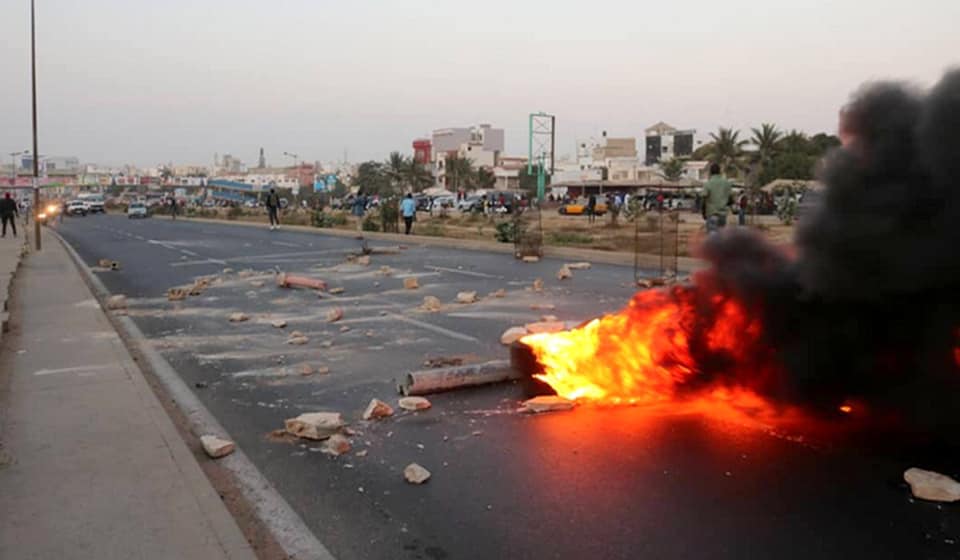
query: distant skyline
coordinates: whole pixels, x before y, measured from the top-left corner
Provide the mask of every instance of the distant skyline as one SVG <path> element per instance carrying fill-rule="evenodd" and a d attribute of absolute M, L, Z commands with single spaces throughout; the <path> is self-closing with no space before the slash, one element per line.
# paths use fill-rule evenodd
<path fill-rule="evenodd" d="M 644 128 L 661 120 L 681 128 L 696 128 L 701 139 L 721 125 L 747 130 L 764 122 L 807 132 L 835 132 L 838 110 L 863 83 L 880 79 L 907 80 L 926 87 L 960 61 L 960 3 L 956 0 L 874 1 L 691 0 L 667 4 L 603 0 L 588 3 L 557 0 L 549 4 L 496 0 L 466 4 L 434 0 L 336 2 L 329 0 L 163 0 L 37 0 L 37 28 L 40 152 L 108 165 L 212 164 L 214 153 L 229 153 L 253 166 L 262 145 L 272 166 L 291 162 L 282 152 L 298 153 L 304 161 L 322 161 L 384 159 L 391 150 L 411 154 L 411 141 L 438 128 L 488 123 L 506 129 L 507 154 L 525 155 L 527 114 L 541 110 L 557 115 L 558 154 L 571 154 L 576 140 L 607 133 L 642 138 Z M 0 61 L 0 162 L 9 163 L 8 152 L 30 148 L 29 0 L 0 0 L 0 32 L 5 46 Z"/>

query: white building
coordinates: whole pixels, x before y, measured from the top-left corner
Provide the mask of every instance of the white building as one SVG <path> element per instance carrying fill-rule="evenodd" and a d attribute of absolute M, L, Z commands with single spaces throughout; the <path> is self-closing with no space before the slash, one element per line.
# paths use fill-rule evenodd
<path fill-rule="evenodd" d="M 498 166 L 500 157 L 504 150 L 505 142 L 505 133 L 503 129 L 497 129 L 488 124 L 482 124 L 469 128 L 449 128 L 434 130 L 431 140 L 432 147 L 431 158 L 434 173 L 438 185 L 446 186 L 446 160 L 455 155 L 461 158 L 469 160 L 474 167 L 484 167 L 492 169 Z"/>

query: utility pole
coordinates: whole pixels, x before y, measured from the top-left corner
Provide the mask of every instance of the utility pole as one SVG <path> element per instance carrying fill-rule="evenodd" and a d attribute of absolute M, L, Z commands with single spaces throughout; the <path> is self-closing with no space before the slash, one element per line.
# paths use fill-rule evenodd
<path fill-rule="evenodd" d="M 527 174 L 532 174 L 535 161 L 538 167 L 537 184 L 537 196 L 538 202 L 542 203 L 545 193 L 546 175 L 553 175 L 555 168 L 555 134 L 556 116 L 541 112 L 529 114 L 528 156 Z M 549 172 L 546 164 L 549 158 Z"/>
<path fill-rule="evenodd" d="M 34 200 L 33 204 L 34 220 L 35 248 L 39 252 L 41 249 L 41 230 L 40 223 L 36 216 L 40 210 L 39 181 L 39 155 L 38 142 L 37 109 L 36 69 L 35 24 L 35 1 L 31 0 L 31 62 L 32 84 L 32 118 L 33 140 L 33 186 Z"/>

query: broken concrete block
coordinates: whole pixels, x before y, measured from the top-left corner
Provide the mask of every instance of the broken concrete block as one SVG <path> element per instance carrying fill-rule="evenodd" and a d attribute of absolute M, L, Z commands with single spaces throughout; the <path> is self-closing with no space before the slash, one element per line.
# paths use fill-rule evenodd
<path fill-rule="evenodd" d="M 553 315 L 542 315 L 540 319 L 541 322 L 545 322 L 549 323 L 558 322 L 559 320 L 557 316 Z"/>
<path fill-rule="evenodd" d="M 221 273 L 224 275 L 232 274 L 234 271 L 234 269 L 227 267 L 229 268 L 224 268 Z"/>
<path fill-rule="evenodd" d="M 98 262 L 98 267 L 105 268 L 110 268 L 111 266 L 111 261 L 108 259 L 99 259 Z"/>
<path fill-rule="evenodd" d="M 346 437 L 340 434 L 334 434 L 325 441 L 322 447 L 322 452 L 334 456 L 339 456 L 349 452 L 352 448 L 350 440 Z"/>
<path fill-rule="evenodd" d="M 538 278 L 533 281 L 532 287 L 533 291 L 537 292 L 541 292 L 543 290 L 544 284 L 542 278 Z"/>
<path fill-rule="evenodd" d="M 271 326 L 275 328 L 284 328 L 288 325 L 286 321 L 281 319 L 278 319 L 271 322 Z"/>
<path fill-rule="evenodd" d="M 425 410 L 431 408 L 432 404 L 426 398 L 414 396 L 412 397 L 404 397 L 399 400 L 399 407 L 405 410 L 412 411 Z"/>
<path fill-rule="evenodd" d="M 359 265 L 364 266 L 368 266 L 370 263 L 370 256 L 368 255 L 362 255 L 364 256 L 357 257 L 355 262 Z"/>
<path fill-rule="evenodd" d="M 302 376 L 307 376 L 311 375 L 316 372 L 313 367 L 309 364 L 305 363 L 298 368 L 298 373 Z"/>
<path fill-rule="evenodd" d="M 539 396 L 528 400 L 522 403 L 524 410 L 534 413 L 538 413 L 567 410 L 573 409 L 576 404 L 572 401 L 556 395 L 550 396 Z"/>
<path fill-rule="evenodd" d="M 315 413 L 304 413 L 295 418 L 285 420 L 285 431 L 290 434 L 298 437 L 316 440 L 324 440 L 340 431 L 344 424 L 340 413 L 330 412 L 317 412 Z"/>
<path fill-rule="evenodd" d="M 405 289 L 412 290 L 418 289 L 419 287 L 418 279 L 415 277 L 408 277 L 403 279 L 403 285 Z"/>
<path fill-rule="evenodd" d="M 363 414 L 363 420 L 374 420 L 392 416 L 394 412 L 393 408 L 388 404 L 374 397 L 369 404 Z"/>
<path fill-rule="evenodd" d="M 556 275 L 558 280 L 562 280 L 570 278 L 573 276 L 572 271 L 565 265 L 559 269 Z"/>
<path fill-rule="evenodd" d="M 332 288 L 327 292 L 334 295 L 342 294 L 344 292 L 344 288 L 340 287 L 334 287 L 336 288 Z"/>
<path fill-rule="evenodd" d="M 530 307 L 531 310 L 551 310 L 555 309 L 555 305 L 553 304 L 531 304 Z"/>
<path fill-rule="evenodd" d="M 502 288 L 501 288 L 491 294 L 492 297 L 497 298 L 502 298 L 506 296 L 506 290 Z"/>
<path fill-rule="evenodd" d="M 407 482 L 414 484 L 421 484 L 425 482 L 430 478 L 431 474 L 427 469 L 416 463 L 410 463 L 404 470 L 404 476 Z"/>
<path fill-rule="evenodd" d="M 300 275 L 295 275 L 284 273 L 279 273 L 276 278 L 276 286 L 283 288 L 303 288 L 319 290 L 326 290 L 327 286 L 325 281 L 318 279 Z"/>
<path fill-rule="evenodd" d="M 319 375 L 324 375 L 329 374 L 330 371 L 329 367 L 324 366 L 320 366 L 316 368 L 315 373 Z"/>
<path fill-rule="evenodd" d="M 286 343 L 290 345 L 304 345 L 309 342 L 309 338 L 305 336 L 301 335 L 302 336 L 291 336 L 287 339 Z"/>
<path fill-rule="evenodd" d="M 345 325 L 339 329 L 341 333 L 349 332 L 351 329 L 349 326 Z"/>
<path fill-rule="evenodd" d="M 515 326 L 509 328 L 501 335 L 500 340 L 501 344 L 506 345 L 511 345 L 512 343 L 529 334 L 528 330 L 524 327 L 519 327 Z"/>
<path fill-rule="evenodd" d="M 167 297 L 168 301 L 179 301 L 184 300 L 187 296 L 187 291 L 181 288 L 170 288 L 167 293 Z"/>
<path fill-rule="evenodd" d="M 260 280 L 253 280 L 255 281 L 250 281 L 250 285 L 253 287 L 258 288 L 262 288 L 265 284 L 265 282 Z"/>
<path fill-rule="evenodd" d="M 528 263 L 534 263 L 539 262 L 540 258 L 537 256 L 524 256 L 522 259 L 523 262 Z"/>
<path fill-rule="evenodd" d="M 558 321 L 548 322 L 542 321 L 540 322 L 530 323 L 524 326 L 530 334 L 549 333 L 561 332 L 565 329 L 565 323 Z"/>
<path fill-rule="evenodd" d="M 386 276 L 390 276 L 394 273 L 393 272 L 392 268 L 388 266 L 381 266 L 378 272 L 379 275 Z"/>
<path fill-rule="evenodd" d="M 112 310 L 118 310 L 127 308 L 127 301 L 126 296 L 122 295 L 113 295 L 108 298 L 106 302 L 107 309 Z"/>
<path fill-rule="evenodd" d="M 256 273 L 251 269 L 244 269 L 237 273 L 237 275 L 241 278 L 247 278 L 252 276 Z"/>
<path fill-rule="evenodd" d="M 343 310 L 340 308 L 335 308 L 328 311 L 326 315 L 326 321 L 330 323 L 336 322 L 343 318 Z"/>
<path fill-rule="evenodd" d="M 465 304 L 469 304 L 474 303 L 478 301 L 477 292 L 475 291 L 464 291 L 458 293 L 456 299 L 457 303 Z"/>
<path fill-rule="evenodd" d="M 942 502 L 955 502 L 960 500 L 960 484 L 954 479 L 942 474 L 917 468 L 910 468 L 903 473 L 904 480 L 910 485 L 912 494 L 919 499 Z"/>
<path fill-rule="evenodd" d="M 576 262 L 572 263 L 566 263 L 564 266 L 571 270 L 586 270 L 591 268 L 591 263 L 587 262 Z"/>
<path fill-rule="evenodd" d="M 231 441 L 219 438 L 212 435 L 205 435 L 200 437 L 204 451 L 212 458 L 220 458 L 230 454 L 235 450 L 235 444 Z"/>
<path fill-rule="evenodd" d="M 229 322 L 244 322 L 249 320 L 249 316 L 242 312 L 233 312 L 228 317 Z"/>
<path fill-rule="evenodd" d="M 442 307 L 440 300 L 434 296 L 425 296 L 423 302 L 420 308 L 425 311 L 434 312 L 440 311 Z"/>

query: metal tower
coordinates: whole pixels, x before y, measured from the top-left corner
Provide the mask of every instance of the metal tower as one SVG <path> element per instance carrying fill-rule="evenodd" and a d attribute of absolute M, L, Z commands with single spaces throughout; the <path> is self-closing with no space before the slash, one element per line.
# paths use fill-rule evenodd
<path fill-rule="evenodd" d="M 532 174 L 535 163 L 537 168 L 537 195 L 538 201 L 543 201 L 547 174 L 553 175 L 555 168 L 555 128 L 556 116 L 541 112 L 529 114 L 529 147 L 527 173 Z"/>

